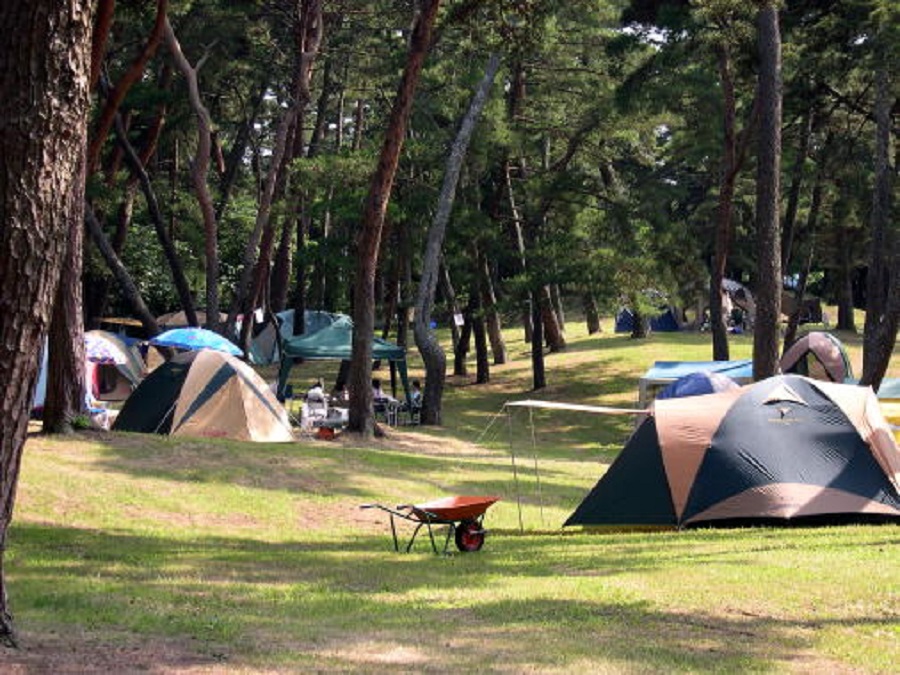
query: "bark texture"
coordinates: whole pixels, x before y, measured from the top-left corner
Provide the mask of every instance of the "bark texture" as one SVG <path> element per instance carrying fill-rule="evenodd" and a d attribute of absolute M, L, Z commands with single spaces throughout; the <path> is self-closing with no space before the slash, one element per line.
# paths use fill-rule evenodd
<path fill-rule="evenodd" d="M 443 241 L 453 204 L 457 185 L 462 166 L 475 125 L 487 100 L 490 89 L 499 67 L 499 57 L 495 54 L 490 57 L 483 77 L 475 93 L 452 146 L 447 162 L 436 214 L 428 233 L 421 278 L 416 301 L 415 319 L 413 326 L 415 339 L 426 368 L 426 384 L 423 396 L 423 408 L 421 418 L 422 424 L 441 424 L 441 405 L 446 369 L 446 356 L 430 326 L 435 296 L 441 272 L 441 252 Z"/>
<path fill-rule="evenodd" d="M 775 375 L 779 369 L 779 334 L 781 299 L 781 257 L 779 205 L 780 195 L 781 131 L 782 107 L 781 71 L 781 43 L 777 9 L 774 4 L 767 4 L 759 12 L 759 92 L 760 118 L 757 187 L 757 310 L 754 335 L 753 377 L 756 381 Z"/>
<path fill-rule="evenodd" d="M 895 171 L 890 162 L 891 113 L 892 100 L 890 84 L 891 70 L 887 56 L 888 46 L 881 43 L 879 50 L 879 62 L 876 73 L 876 95 L 875 104 L 876 132 L 875 182 L 871 218 L 872 241 L 868 277 L 866 319 L 865 326 L 862 383 L 870 385 L 877 391 L 887 370 L 896 341 L 900 316 L 900 238 L 896 225 L 891 222 L 891 206 L 892 184 Z M 883 30 L 878 39 L 884 40 L 887 31 Z"/>
<path fill-rule="evenodd" d="M 415 91 L 429 46 L 440 0 L 424 0 L 412 32 L 407 59 L 389 119 L 377 166 L 372 178 L 364 207 L 361 228 L 358 238 L 356 274 L 353 291 L 353 310 L 354 328 L 350 380 L 349 430 L 371 437 L 374 433 L 373 395 L 371 385 L 372 361 L 372 343 L 374 331 L 374 304 L 377 261 L 386 212 L 406 131 Z"/>
<path fill-rule="evenodd" d="M 89 95 L 93 3 L 88 0 L 7 0 L 0 5 L 0 121 L 0 253 L 0 380 L 5 384 L 0 391 L 0 640 L 14 644 L 15 638 L 6 593 L 3 551 L 14 506 L 20 466 L 38 365 L 38 353 L 47 331 L 66 243 L 69 201 L 73 190 L 80 190 L 79 164 L 83 156 Z"/>

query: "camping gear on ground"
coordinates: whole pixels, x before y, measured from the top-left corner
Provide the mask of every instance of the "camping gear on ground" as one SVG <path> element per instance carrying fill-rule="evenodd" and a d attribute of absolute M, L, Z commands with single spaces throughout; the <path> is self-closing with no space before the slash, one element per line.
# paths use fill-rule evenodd
<path fill-rule="evenodd" d="M 784 353 L 780 362 L 782 372 L 799 374 L 815 379 L 836 382 L 844 382 L 852 379 L 852 368 L 846 349 L 840 340 L 829 332 L 813 331 L 798 338 Z"/>
<path fill-rule="evenodd" d="M 656 399 L 675 398 L 702 395 L 735 389 L 740 386 L 733 379 L 722 373 L 706 371 L 701 371 L 686 375 L 666 386 L 656 395 Z"/>
<path fill-rule="evenodd" d="M 818 381 L 796 375 L 780 375 L 731 391 L 696 397 L 656 400 L 650 413 L 606 472 L 564 525 L 664 525 L 673 526 L 790 523 L 824 523 L 893 520 L 900 521 L 900 453 L 871 388 Z"/>
<path fill-rule="evenodd" d="M 187 328 L 178 328 L 169 330 L 153 338 L 149 341 L 151 345 L 169 347 L 187 350 L 193 350 L 208 349 L 223 352 L 237 356 L 241 356 L 244 352 L 236 345 L 217 333 L 201 328 L 189 327 Z"/>
<path fill-rule="evenodd" d="M 752 359 L 729 361 L 656 361 L 652 367 L 640 378 L 639 383 L 638 407 L 647 407 L 662 389 L 679 379 L 693 373 L 700 372 L 711 372 L 724 374 L 739 384 L 746 384 L 753 381 L 752 364 Z"/>
<path fill-rule="evenodd" d="M 454 539 L 457 549 L 462 552 L 472 552 L 480 550 L 484 543 L 486 532 L 483 528 L 483 521 L 486 510 L 500 499 L 496 497 L 470 496 L 451 496 L 417 504 L 405 504 L 391 508 L 377 503 L 360 505 L 362 509 L 376 508 L 388 512 L 395 551 L 400 551 L 395 518 L 417 524 L 405 549 L 409 553 L 422 526 L 427 529 L 434 553 L 448 553 L 450 538 Z M 442 552 L 437 548 L 432 525 L 448 526 Z"/>
<path fill-rule="evenodd" d="M 286 442 L 294 439 L 287 413 L 268 386 L 252 368 L 233 356 L 214 350 L 201 350 L 181 353 L 155 369 L 141 384 L 127 400 L 113 426 L 113 430 L 201 437 L 219 437 L 258 442 Z"/>

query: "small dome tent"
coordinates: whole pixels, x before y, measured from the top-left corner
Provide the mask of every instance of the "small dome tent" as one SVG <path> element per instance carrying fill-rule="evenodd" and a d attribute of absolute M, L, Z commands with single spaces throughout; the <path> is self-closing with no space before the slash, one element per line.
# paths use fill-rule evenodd
<path fill-rule="evenodd" d="M 803 375 L 815 379 L 836 382 L 844 382 L 852 379 L 852 370 L 849 358 L 845 348 L 839 339 L 830 333 L 818 331 L 812 331 L 798 338 L 784 353 L 780 363 L 782 372 Z"/>
<path fill-rule="evenodd" d="M 565 525 L 663 525 L 676 526 L 787 523 L 811 523 L 884 520 L 900 522 L 900 453 L 871 388 L 824 382 L 795 375 L 781 375 L 734 390 L 708 395 L 655 401 L 647 417 L 600 480 L 566 521 Z"/>
<path fill-rule="evenodd" d="M 686 375 L 673 382 L 660 391 L 656 396 L 657 399 L 675 398 L 702 395 L 736 389 L 740 386 L 732 379 L 723 373 L 707 371 L 701 371 Z"/>
<path fill-rule="evenodd" d="M 205 349 L 181 353 L 158 367 L 146 378 L 125 403 L 113 426 L 113 430 L 201 437 L 220 437 L 259 442 L 284 442 L 294 440 L 287 413 L 265 382 L 246 364 L 224 352 Z"/>

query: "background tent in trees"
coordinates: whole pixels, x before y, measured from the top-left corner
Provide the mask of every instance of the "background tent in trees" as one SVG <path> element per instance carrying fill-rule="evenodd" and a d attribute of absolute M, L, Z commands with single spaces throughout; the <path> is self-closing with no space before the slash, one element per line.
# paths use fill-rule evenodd
<path fill-rule="evenodd" d="M 109 344 L 124 356 L 124 361 L 112 363 L 97 363 L 94 370 L 95 398 L 99 400 L 113 402 L 126 400 L 140 383 L 146 373 L 146 366 L 135 341 L 114 333 L 102 330 L 92 330 L 85 333 L 85 340 L 92 338 L 100 342 Z"/>
<path fill-rule="evenodd" d="M 85 364 L 85 385 L 88 393 L 96 400 L 108 402 L 125 401 L 140 383 L 146 373 L 146 367 L 134 344 L 129 344 L 120 336 L 101 329 L 85 332 L 86 345 L 89 342 L 108 345 L 109 349 L 123 357 L 105 362 L 94 361 L 86 351 Z M 46 340 L 45 342 L 32 406 L 32 415 L 36 417 L 41 416 L 46 396 L 48 365 L 48 353 Z"/>
<path fill-rule="evenodd" d="M 846 349 L 840 340 L 829 332 L 813 331 L 798 338 L 785 352 L 781 359 L 781 370 L 785 373 L 795 373 L 821 380 L 836 382 L 844 382 L 852 379 L 852 368 Z"/>
<path fill-rule="evenodd" d="M 681 330 L 678 320 L 672 308 L 665 308 L 662 312 L 651 318 L 649 322 L 650 330 L 658 332 L 675 332 Z M 634 326 L 634 314 L 630 309 L 622 308 L 616 316 L 615 327 L 615 333 L 632 333 Z"/>
<path fill-rule="evenodd" d="M 294 363 L 297 359 L 310 360 L 351 360 L 352 351 L 353 323 L 349 317 L 340 317 L 331 324 L 317 331 L 283 341 L 283 351 L 278 383 L 279 397 L 283 398 L 287 381 Z M 395 370 L 399 373 L 406 399 L 409 404 L 409 390 L 406 357 L 406 352 L 404 348 L 380 338 L 374 337 L 372 347 L 372 360 L 384 360 L 390 363 L 392 371 L 392 385 L 394 380 L 393 374 Z"/>
<path fill-rule="evenodd" d="M 280 442 L 294 440 L 287 413 L 263 380 L 251 367 L 229 354 L 212 350 L 180 353 L 158 367 L 144 380 L 124 405 L 114 424 L 114 430 L 202 437 L 224 437 L 239 440 L 263 442 Z"/>
<path fill-rule="evenodd" d="M 295 310 L 290 309 L 275 314 L 278 325 L 277 331 L 271 321 L 260 325 L 259 331 L 254 328 L 254 335 L 251 343 L 250 356 L 253 363 L 258 364 L 268 364 L 280 362 L 281 356 L 281 342 L 295 337 L 294 332 L 294 318 Z M 302 335 L 308 335 L 328 326 L 340 319 L 350 319 L 348 315 L 317 310 L 304 310 L 304 330 Z"/>
<path fill-rule="evenodd" d="M 900 454 L 871 389 L 850 385 L 822 382 L 795 375 L 781 375 L 732 391 L 703 396 L 655 401 L 652 411 L 602 478 L 564 524 L 569 525 L 641 525 L 748 524 L 778 522 L 844 522 L 848 520 L 900 520 Z"/>
<path fill-rule="evenodd" d="M 186 313 L 182 310 L 159 315 L 156 319 L 157 324 L 163 329 L 167 329 L 187 327 L 190 325 Z M 205 311 L 201 310 L 196 310 L 196 316 L 200 327 L 207 325 L 207 315 Z M 219 312 L 219 323 L 224 324 L 227 318 L 226 314 Z"/>
<path fill-rule="evenodd" d="M 752 360 L 747 359 L 728 361 L 656 361 L 653 366 L 646 371 L 639 381 L 639 391 L 638 395 L 639 407 L 647 407 L 661 390 L 678 380 L 694 373 L 722 373 L 739 384 L 746 384 L 753 381 Z"/>

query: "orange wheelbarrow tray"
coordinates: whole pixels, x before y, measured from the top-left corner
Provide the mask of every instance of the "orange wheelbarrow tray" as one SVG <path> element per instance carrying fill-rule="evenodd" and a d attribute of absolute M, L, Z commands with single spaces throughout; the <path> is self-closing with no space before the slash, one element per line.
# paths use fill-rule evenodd
<path fill-rule="evenodd" d="M 433 500 L 424 503 L 399 505 L 393 508 L 379 504 L 365 504 L 360 506 L 361 509 L 375 508 L 388 512 L 395 551 L 400 551 L 395 518 L 413 522 L 416 526 L 406 547 L 406 552 L 410 552 L 420 530 L 425 526 L 435 554 L 439 553 L 432 526 L 448 526 L 442 553 L 448 553 L 450 538 L 454 539 L 457 549 L 462 552 L 472 552 L 480 550 L 483 546 L 486 533 L 482 524 L 486 510 L 500 498 L 495 497 L 473 496 L 453 496 Z"/>

